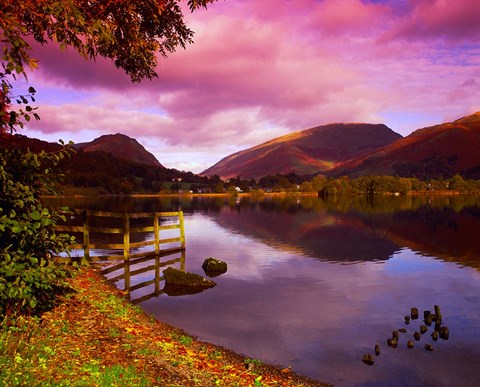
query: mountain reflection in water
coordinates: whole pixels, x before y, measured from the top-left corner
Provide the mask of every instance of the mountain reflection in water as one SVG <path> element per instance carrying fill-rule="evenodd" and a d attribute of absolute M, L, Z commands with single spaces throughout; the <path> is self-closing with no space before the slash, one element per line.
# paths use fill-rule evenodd
<path fill-rule="evenodd" d="M 480 221 L 480 201 L 477 197 L 457 196 L 419 196 L 340 199 L 327 201 L 307 196 L 274 198 L 230 197 L 151 198 L 147 199 L 100 199 L 68 202 L 67 198 L 60 204 L 85 208 L 137 212 L 183 210 L 186 215 L 185 222 L 187 247 L 185 261 L 186 270 L 203 275 L 202 261 L 211 256 L 228 262 L 228 272 L 215 278 L 216 287 L 195 295 L 169 297 L 164 294 L 141 302 L 141 307 L 161 320 L 182 328 L 204 340 L 213 342 L 262 361 L 293 367 L 294 371 L 340 386 L 362 385 L 457 386 L 480 385 L 478 362 L 480 358 Z M 423 310 L 433 310 L 435 305 L 441 305 L 443 322 L 450 330 L 449 340 L 432 341 L 430 330 L 409 350 L 407 344 L 421 323 L 421 318 L 405 326 L 404 318 L 415 305 L 423 317 Z M 372 367 L 362 363 L 362 355 L 373 352 L 375 344 L 380 344 L 381 352 Z M 398 348 L 389 348 L 386 342 L 399 327 L 408 331 L 401 333 Z M 433 352 L 425 351 L 425 344 L 433 345 Z"/>

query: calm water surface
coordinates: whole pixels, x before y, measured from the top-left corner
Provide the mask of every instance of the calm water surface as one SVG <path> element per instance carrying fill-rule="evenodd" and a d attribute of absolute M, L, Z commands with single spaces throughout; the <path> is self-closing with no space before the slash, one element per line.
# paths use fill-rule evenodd
<path fill-rule="evenodd" d="M 186 270 L 205 276 L 201 266 L 206 257 L 215 257 L 228 262 L 228 272 L 213 279 L 218 286 L 198 294 L 173 297 L 162 294 L 139 303 L 143 309 L 163 321 L 184 329 L 200 339 L 220 345 L 268 363 L 289 366 L 298 373 L 341 386 L 381 386 L 385 385 L 412 386 L 480 386 L 480 199 L 473 197 L 419 197 L 342 200 L 325 202 L 315 197 L 265 199 L 221 198 L 104 199 L 67 201 L 62 203 L 72 207 L 135 212 L 183 209 L 187 246 L 184 264 Z M 435 304 L 441 306 L 443 325 L 449 328 L 449 339 L 434 342 L 430 335 L 434 329 L 431 325 L 412 350 L 406 344 L 421 325 L 424 310 L 433 310 Z M 388 348 L 386 341 L 398 327 L 407 329 L 407 333 L 400 333 L 399 348 Z M 381 351 L 373 366 L 363 364 L 362 355 L 373 352 L 374 345 L 379 343 Z M 404 318 L 416 306 L 421 316 L 406 326 Z M 143 288 L 131 293 L 133 300 L 153 292 L 152 288 Z M 145 273 L 131 279 L 132 284 L 152 278 L 152 274 Z M 425 351 L 425 344 L 433 344 L 433 352 Z"/>

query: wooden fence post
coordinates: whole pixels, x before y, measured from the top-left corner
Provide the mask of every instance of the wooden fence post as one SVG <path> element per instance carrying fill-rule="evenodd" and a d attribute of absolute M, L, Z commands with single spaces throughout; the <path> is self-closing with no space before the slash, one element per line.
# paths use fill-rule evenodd
<path fill-rule="evenodd" d="M 124 238 L 123 236 L 124 244 L 124 258 L 125 260 L 129 260 L 130 256 L 130 229 L 129 214 L 124 212 L 123 217 L 123 224 Z"/>
<path fill-rule="evenodd" d="M 185 249 L 185 237 L 184 224 L 184 220 L 183 211 L 181 211 L 178 213 L 180 229 L 180 233 L 181 245 L 182 249 Z"/>
<path fill-rule="evenodd" d="M 124 260 L 124 290 L 128 292 L 129 298 L 130 300 L 130 261 L 126 260 Z"/>
<path fill-rule="evenodd" d="M 159 255 L 155 255 L 155 295 L 159 295 L 160 291 L 160 259 Z"/>
<path fill-rule="evenodd" d="M 154 238 L 155 254 L 159 254 L 160 243 L 159 242 L 160 238 L 159 231 L 159 217 L 157 213 L 155 213 L 154 216 Z"/>
<path fill-rule="evenodd" d="M 90 236 L 89 217 L 88 210 L 84 210 L 82 216 L 83 214 L 83 221 L 84 225 L 83 230 L 83 235 L 84 255 L 84 259 L 88 260 L 90 257 Z"/>
<path fill-rule="evenodd" d="M 186 257 L 185 250 L 182 250 L 181 253 L 180 264 L 181 262 L 181 271 L 185 272 L 186 268 Z"/>

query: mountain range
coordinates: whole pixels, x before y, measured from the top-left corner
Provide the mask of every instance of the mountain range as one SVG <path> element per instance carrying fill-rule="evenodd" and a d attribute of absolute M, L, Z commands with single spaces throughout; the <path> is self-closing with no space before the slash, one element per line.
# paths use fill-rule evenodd
<path fill-rule="evenodd" d="M 432 178 L 450 177 L 458 173 L 468 178 L 480 179 L 480 112 L 456 120 L 420 129 L 404 137 L 382 124 L 339 123 L 320 126 L 279 137 L 245 150 L 227 156 L 200 174 L 204 176 L 219 176 L 225 179 L 239 176 L 243 179 L 258 178 L 269 175 L 295 173 L 299 175 L 314 175 L 321 174 L 334 177 L 347 175 L 352 177 L 368 175 L 393 175 L 425 179 Z M 118 170 L 116 176 L 127 178 L 126 171 L 136 177 L 141 166 L 145 180 L 179 177 L 180 171 L 166 169 L 155 157 L 133 138 L 118 133 L 110 135 L 104 135 L 90 142 L 75 144 L 78 153 L 64 164 L 69 176 L 98 173 L 100 169 L 113 178 L 113 170 Z M 42 150 L 53 151 L 60 149 L 60 145 L 20 135 L 0 137 L 0 147 L 28 148 L 34 152 Z M 145 177 L 154 170 L 157 177 Z M 189 178 L 195 175 L 189 172 Z"/>
<path fill-rule="evenodd" d="M 253 178 L 257 179 L 266 175 L 295 173 L 299 175 L 311 175 L 328 171 L 347 161 L 369 155 L 377 149 L 393 142 L 402 137 L 383 124 L 349 123 L 351 124 L 337 123 L 317 127 L 289 134 L 266 142 L 252 148 L 234 153 L 224 158 L 200 174 L 209 176 L 217 175 L 225 179 L 239 176 L 244 179 Z"/>
<path fill-rule="evenodd" d="M 424 179 L 429 178 L 450 177 L 457 173 L 473 178 L 480 178 L 480 111 L 472 115 L 453 121 L 417 130 L 404 138 L 384 125 L 362 124 L 332 124 L 313 128 L 297 132 L 274 139 L 254 147 L 231 154 L 200 174 L 208 176 L 217 175 L 223 178 L 240 177 L 244 179 L 261 177 L 265 175 L 295 173 L 299 175 L 312 174 L 323 174 L 335 177 L 346 175 L 350 176 L 377 175 L 415 176 Z"/>
<path fill-rule="evenodd" d="M 422 178 L 449 176 L 459 173 L 467 177 L 480 178 L 480 111 L 474 114 L 454 121 L 419 129 L 407 136 L 378 149 L 369 155 L 353 159 L 342 164 L 330 171 L 330 175 L 335 176 L 347 175 L 352 176 L 373 175 L 385 175 L 414 176 Z"/>

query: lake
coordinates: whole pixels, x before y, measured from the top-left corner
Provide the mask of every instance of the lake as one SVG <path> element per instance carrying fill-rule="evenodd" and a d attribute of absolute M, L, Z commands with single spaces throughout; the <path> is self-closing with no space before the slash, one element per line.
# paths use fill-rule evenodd
<path fill-rule="evenodd" d="M 205 277 L 201 264 L 208 256 L 227 261 L 229 271 L 213 279 L 218 285 L 198 294 L 179 296 L 149 296 L 154 288 L 144 287 L 131 294 L 132 299 L 145 299 L 138 305 L 160 320 L 183 329 L 202 340 L 214 343 L 264 362 L 292 368 L 295 372 L 340 386 L 380 386 L 384 385 L 413 386 L 480 386 L 480 198 L 467 196 L 420 196 L 336 199 L 325 201 L 314 196 L 253 198 L 217 197 L 190 197 L 58 199 L 49 201 L 57 205 L 111 211 L 141 212 L 183 210 L 185 214 L 186 253 L 172 264 Z M 434 312 L 434 305 L 439 305 L 442 319 L 436 328 L 448 327 L 448 337 L 434 339 L 435 321 L 417 342 L 412 336 L 424 323 L 424 310 Z M 381 348 L 373 366 L 362 363 L 363 354 L 373 354 L 376 343 Z M 398 347 L 394 349 L 386 344 L 393 331 L 400 329 Z M 419 318 L 406 323 L 405 316 L 411 316 L 411 307 L 418 308 Z M 131 280 L 138 283 L 153 274 L 144 273 Z M 406 347 L 409 340 L 413 340 L 414 348 Z M 433 351 L 425 350 L 427 344 L 432 346 Z"/>

